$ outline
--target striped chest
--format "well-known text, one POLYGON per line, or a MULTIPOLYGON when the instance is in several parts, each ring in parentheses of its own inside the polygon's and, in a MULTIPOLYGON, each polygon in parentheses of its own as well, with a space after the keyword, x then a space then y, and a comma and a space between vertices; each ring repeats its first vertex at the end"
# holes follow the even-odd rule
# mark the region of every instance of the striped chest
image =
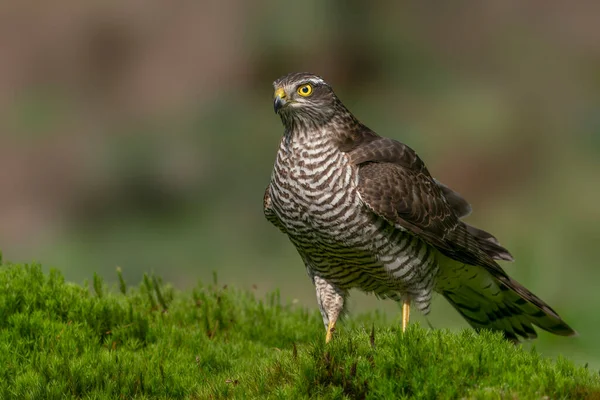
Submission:
POLYGON ((356 168, 351 165, 346 154, 339 151, 334 145, 326 140, 306 142, 300 139, 289 141, 284 138, 281 142, 271 180, 273 208, 290 235, 309 237, 322 240, 336 236, 354 222, 354 216, 360 207, 360 200, 356 191, 357 175, 356 168))

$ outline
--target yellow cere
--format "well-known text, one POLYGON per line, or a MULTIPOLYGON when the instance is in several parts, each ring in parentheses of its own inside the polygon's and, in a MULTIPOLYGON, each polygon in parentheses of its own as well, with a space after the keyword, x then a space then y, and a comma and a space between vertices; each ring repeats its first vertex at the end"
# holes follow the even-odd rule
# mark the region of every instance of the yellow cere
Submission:
POLYGON ((305 97, 309 96, 312 94, 313 90, 312 86, 310 84, 306 84, 301 86, 297 89, 297 93, 302 96, 305 97))
POLYGON ((274 97, 285 98, 286 96, 285 92, 283 88, 279 88, 275 90, 274 97))

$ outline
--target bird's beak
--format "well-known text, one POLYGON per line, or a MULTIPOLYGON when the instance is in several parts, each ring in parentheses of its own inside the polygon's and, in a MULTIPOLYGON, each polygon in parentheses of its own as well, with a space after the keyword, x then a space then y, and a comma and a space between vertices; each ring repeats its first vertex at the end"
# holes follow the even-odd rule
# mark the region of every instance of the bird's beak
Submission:
POLYGON ((275 90, 274 97, 274 110, 277 114, 279 110, 287 104, 286 98, 286 94, 283 88, 279 88, 275 90))

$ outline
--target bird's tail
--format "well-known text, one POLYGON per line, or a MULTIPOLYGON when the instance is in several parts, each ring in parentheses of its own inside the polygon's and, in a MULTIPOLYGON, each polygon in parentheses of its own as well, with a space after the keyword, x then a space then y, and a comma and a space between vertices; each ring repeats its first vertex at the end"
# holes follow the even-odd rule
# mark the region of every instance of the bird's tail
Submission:
POLYGON ((450 303, 469 323, 476 330, 487 329, 502 331, 507 339, 517 341, 519 337, 530 339, 538 337, 533 325, 552 333, 563 336, 577 335, 575 331, 565 323, 557 313, 546 303, 512 278, 504 276, 494 276, 482 267, 463 266, 463 272, 453 268, 454 278, 458 278, 457 283, 440 291, 450 303))

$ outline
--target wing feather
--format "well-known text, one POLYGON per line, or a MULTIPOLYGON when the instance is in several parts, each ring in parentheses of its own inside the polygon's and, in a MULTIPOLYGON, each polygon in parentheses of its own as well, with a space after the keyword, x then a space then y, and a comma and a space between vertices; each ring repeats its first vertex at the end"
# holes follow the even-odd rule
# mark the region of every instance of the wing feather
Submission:
POLYGON ((267 220, 282 231, 283 233, 287 234, 287 231, 276 214, 272 206, 272 202, 270 192, 270 184, 266 189, 264 194, 263 201, 263 208, 264 214, 267 220))
POLYGON ((466 210, 466 201, 459 197, 453 199, 454 203, 460 205, 460 210, 455 211, 444 195, 450 189, 441 186, 432 178, 423 162, 411 148, 392 139, 380 138, 358 146, 349 152, 350 160, 359 167, 358 191, 364 204, 372 211, 392 224, 408 231, 424 240, 449 257, 466 264, 482 266, 499 276, 506 276, 505 272, 481 246, 469 226, 460 221, 460 217, 466 210))

